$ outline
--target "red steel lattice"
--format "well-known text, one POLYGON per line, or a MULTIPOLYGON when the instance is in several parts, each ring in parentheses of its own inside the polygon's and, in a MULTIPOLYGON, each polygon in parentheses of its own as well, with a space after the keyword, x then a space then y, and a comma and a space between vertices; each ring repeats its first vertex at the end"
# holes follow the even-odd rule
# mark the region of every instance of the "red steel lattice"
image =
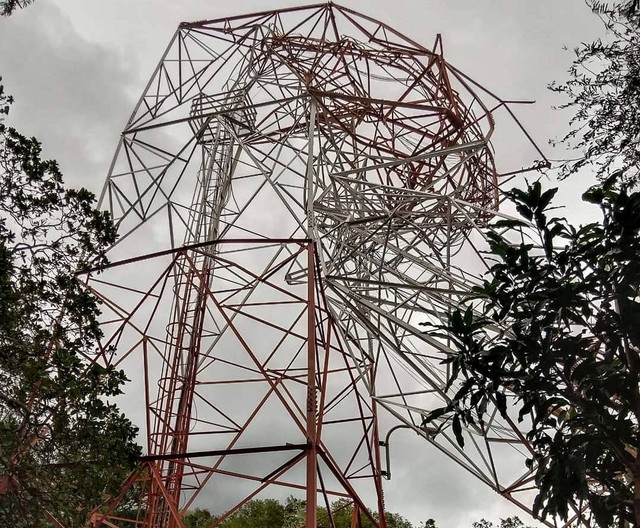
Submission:
MULTIPOLYGON (((491 143, 497 110, 513 117, 510 107, 445 61, 439 36, 433 48, 424 48, 385 24, 332 3, 180 25, 123 132, 100 202, 118 223, 120 238, 110 252, 111 266, 87 276, 87 285, 103 301, 105 338, 97 360, 126 369, 133 381, 125 404, 141 427, 147 453, 118 496, 107 500, 92 516, 93 526, 182 527, 182 513, 200 504, 225 513, 212 527, 267 490, 284 489, 306 500, 306 527, 333 526, 330 501, 344 496, 354 503, 354 528, 366 518, 381 528, 385 527, 380 439, 399 423, 412 429, 502 495, 529 510, 533 475, 522 465, 529 447, 514 421, 494 413, 489 423, 464 431, 469 449, 460 451, 446 423, 436 434, 423 426, 424 414, 450 396, 441 359, 451 352, 447 340, 424 332, 422 323, 439 322, 466 296, 486 268, 481 229, 497 213, 500 185, 524 169, 497 171, 491 143), (316 519, 318 505, 326 507, 328 518, 316 519)), ((515 120, 515 128, 539 158, 545 158, 515 120)))

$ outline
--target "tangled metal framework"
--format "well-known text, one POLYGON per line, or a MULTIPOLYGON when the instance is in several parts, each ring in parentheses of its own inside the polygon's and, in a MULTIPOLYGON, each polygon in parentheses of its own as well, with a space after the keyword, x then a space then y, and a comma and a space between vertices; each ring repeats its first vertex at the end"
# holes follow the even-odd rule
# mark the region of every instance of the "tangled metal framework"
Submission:
MULTIPOLYGON (((399 423, 410 428, 504 496, 529 510, 533 478, 523 463, 530 449, 515 423, 493 412, 488 423, 464 431, 467 449, 460 451, 446 423, 437 434, 423 426, 425 413, 449 398, 442 359, 451 352, 447 340, 427 333, 421 323, 444 321, 485 270, 481 229, 497 210, 501 181, 520 170, 497 173, 491 144, 496 110, 512 115, 507 105, 444 61, 440 37, 429 50, 380 22, 332 3, 180 25, 124 130, 100 202, 117 221, 120 239, 110 252, 111 266, 87 276, 87 285, 103 300, 105 336, 99 360, 126 369, 133 382, 126 405, 141 426, 147 454, 118 495, 93 512, 93 526, 180 527, 182 512, 200 503, 226 513, 218 523, 268 487, 283 486, 306 499, 306 528, 334 523, 316 518, 317 506, 328 506, 333 498, 346 497, 354 501, 354 527, 365 517, 384 528, 380 439, 399 423)), ((544 158, 522 130, 524 141, 544 158)))

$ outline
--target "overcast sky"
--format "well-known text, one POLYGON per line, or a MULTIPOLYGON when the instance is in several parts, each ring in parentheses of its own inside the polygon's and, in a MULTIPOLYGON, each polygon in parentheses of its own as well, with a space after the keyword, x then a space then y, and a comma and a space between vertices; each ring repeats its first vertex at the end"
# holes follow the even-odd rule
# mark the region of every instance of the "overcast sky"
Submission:
MULTIPOLYGON (((46 156, 58 158, 69 185, 84 186, 97 193, 102 186, 120 132, 146 82, 180 21, 202 20, 293 5, 303 2, 255 0, 184 0, 177 2, 150 0, 37 0, 35 4, 0 22, 0 73, 7 89, 16 99, 9 122, 26 134, 36 136, 43 142, 46 156)), ((517 115, 552 160, 562 154, 553 152, 546 143, 566 130, 566 116, 550 108, 561 101, 545 88, 551 81, 564 79, 573 54, 563 50, 592 39, 600 33, 600 21, 590 13, 582 0, 450 0, 446 2, 433 0, 345 0, 340 3, 385 22, 422 44, 430 45, 438 32, 443 35, 446 60, 505 99, 537 100, 537 105, 516 107, 517 115)), ((467 526, 482 516, 494 520, 518 511, 446 461, 413 433, 399 430, 393 437, 393 480, 386 485, 387 509, 401 513, 416 523, 433 516, 441 527, 467 526)), ((582 207, 570 208, 579 202, 579 190, 585 184, 576 180, 563 186, 563 200, 569 207, 566 214, 581 222, 588 218, 582 207)), ((510 146, 495 144, 498 158, 510 146)))

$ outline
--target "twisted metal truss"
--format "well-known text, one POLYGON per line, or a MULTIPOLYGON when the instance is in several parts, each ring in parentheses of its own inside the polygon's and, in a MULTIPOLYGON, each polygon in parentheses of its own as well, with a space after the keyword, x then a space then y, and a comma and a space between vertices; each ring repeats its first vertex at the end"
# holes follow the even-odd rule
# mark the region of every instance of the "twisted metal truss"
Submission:
MULTIPOLYGON (((523 463, 531 451, 515 422, 492 412, 486 424, 464 430, 466 450, 459 449, 447 424, 437 431, 423 427, 425 413, 449 398, 443 360, 451 351, 446 339, 429 334, 423 324, 444 321, 488 267, 480 251, 485 247, 481 229, 497 213, 500 184, 522 169, 497 171, 491 141, 496 111, 513 116, 508 106, 445 61, 439 36, 433 48, 422 47, 381 22, 332 3, 180 25, 124 130, 100 201, 118 223, 120 238, 110 252, 111 266, 87 277, 87 285, 103 300, 105 336, 100 360, 126 369, 133 381, 126 403, 140 426, 147 453, 120 493, 93 513, 94 526, 182 527, 181 512, 199 504, 227 513, 219 522, 268 488, 284 487, 307 500, 306 527, 334 522, 316 519, 316 506, 327 506, 334 497, 348 497, 355 503, 354 523, 366 518, 384 528, 382 480, 386 472, 380 452, 381 439, 399 424, 410 428, 506 498, 530 511, 533 478, 523 463)), ((515 120, 512 128, 544 159, 515 120)))

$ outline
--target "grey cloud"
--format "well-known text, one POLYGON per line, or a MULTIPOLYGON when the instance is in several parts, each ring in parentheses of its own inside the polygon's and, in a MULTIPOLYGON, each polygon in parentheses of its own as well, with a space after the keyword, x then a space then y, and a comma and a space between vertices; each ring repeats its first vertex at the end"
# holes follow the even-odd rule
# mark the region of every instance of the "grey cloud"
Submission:
POLYGON ((100 189, 106 173, 106 167, 116 145, 117 138, 126 118, 126 112, 134 104, 128 93, 129 86, 137 80, 134 58, 125 56, 105 46, 89 42, 78 33, 67 15, 52 3, 40 2, 0 22, 0 44, 1 54, 0 73, 4 78, 7 91, 13 94, 16 101, 12 109, 8 123, 27 135, 33 135, 43 142, 45 156, 58 159, 68 185, 84 186, 95 192, 100 189))

